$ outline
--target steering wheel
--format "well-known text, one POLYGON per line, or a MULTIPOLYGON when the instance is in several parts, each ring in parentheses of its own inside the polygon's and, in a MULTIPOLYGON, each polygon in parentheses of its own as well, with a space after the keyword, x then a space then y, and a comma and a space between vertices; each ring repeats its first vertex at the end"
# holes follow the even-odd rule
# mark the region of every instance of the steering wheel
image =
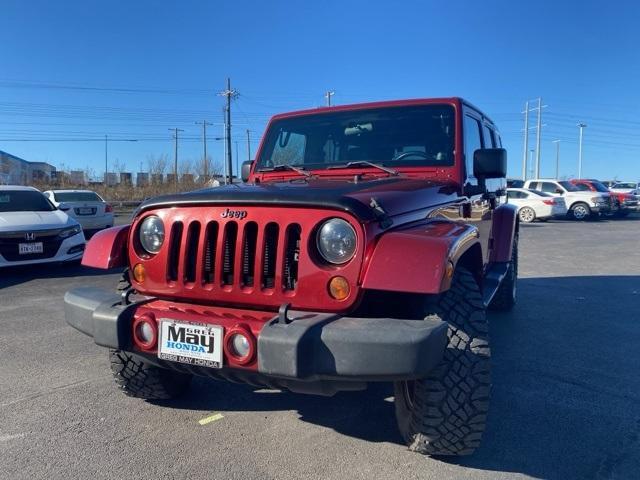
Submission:
POLYGON ((432 157, 426 153, 422 151, 406 151, 408 152, 403 152, 393 157, 391 161, 397 161, 413 155, 421 157, 425 159, 429 159, 432 157))

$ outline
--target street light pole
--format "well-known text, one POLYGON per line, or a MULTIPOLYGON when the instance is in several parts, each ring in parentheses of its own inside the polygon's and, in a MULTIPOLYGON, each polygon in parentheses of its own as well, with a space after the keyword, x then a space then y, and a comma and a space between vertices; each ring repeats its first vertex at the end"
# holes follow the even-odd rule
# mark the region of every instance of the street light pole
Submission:
POLYGON ((581 122, 576 125, 579 127, 579 150, 578 173, 578 178, 582 178, 582 167, 583 155, 582 150, 583 152, 583 129, 587 127, 587 125, 586 124, 581 122))
POLYGON ((529 121, 528 123, 529 115, 529 104, 528 100, 525 104, 525 108, 524 112, 525 116, 524 133, 524 144, 523 155, 522 176, 522 180, 525 181, 527 176, 527 155, 529 139, 528 135, 529 133, 529 121))
POLYGON ((559 179, 559 162, 560 144, 560 140, 555 140, 551 142, 556 144, 556 173, 555 178, 558 179, 559 179))
POLYGON ((108 137, 106 133, 104 137, 105 143, 105 168, 104 183, 104 187, 107 187, 108 169, 108 137))

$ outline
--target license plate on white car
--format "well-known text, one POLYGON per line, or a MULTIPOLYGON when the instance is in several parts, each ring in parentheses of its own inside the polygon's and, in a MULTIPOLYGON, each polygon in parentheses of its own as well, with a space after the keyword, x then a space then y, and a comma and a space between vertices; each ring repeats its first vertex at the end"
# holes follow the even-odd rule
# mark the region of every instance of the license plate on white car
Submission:
POLYGON ((19 243, 19 255, 36 254, 43 253, 43 242, 36 242, 34 243, 19 243))
POLYGON ((158 355, 160 359, 200 366, 215 368, 222 368, 223 358, 222 354, 224 329, 220 326, 194 324, 167 319, 160 319, 160 333, 158 351, 158 355))

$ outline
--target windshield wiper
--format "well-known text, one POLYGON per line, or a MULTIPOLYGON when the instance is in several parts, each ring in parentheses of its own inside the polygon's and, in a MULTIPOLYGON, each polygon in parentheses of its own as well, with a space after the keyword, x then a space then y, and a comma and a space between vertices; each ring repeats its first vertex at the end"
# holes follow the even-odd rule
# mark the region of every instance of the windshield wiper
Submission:
POLYGON ((301 167, 293 165, 285 164, 280 164, 282 165, 277 165, 273 167, 264 167, 257 170, 259 172, 268 172, 281 171, 286 170, 295 172, 306 177, 309 177, 313 175, 312 173, 308 171, 301 167))
POLYGON ((367 161, 361 160, 356 161, 352 161, 342 165, 327 166, 328 169, 343 169, 350 168, 367 166, 376 168, 394 176, 399 175, 399 171, 384 166, 379 164, 377 164, 367 161))

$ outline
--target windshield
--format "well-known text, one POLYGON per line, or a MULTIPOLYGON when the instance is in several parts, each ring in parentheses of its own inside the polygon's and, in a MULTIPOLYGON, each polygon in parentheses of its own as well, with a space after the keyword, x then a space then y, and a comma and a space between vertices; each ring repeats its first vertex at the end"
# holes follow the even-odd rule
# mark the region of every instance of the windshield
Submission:
POLYGON ((54 192, 55 200, 58 202, 101 202, 103 201, 96 193, 92 192, 54 192))
POLYGON ((638 186, 637 185, 636 183, 627 182, 625 183, 617 183, 611 188, 630 189, 634 189, 638 186))
MULTIPOLYGON (((579 191, 581 190, 575 187, 575 185, 567 181, 560 181, 559 184, 568 191, 574 192, 579 191)), ((587 190, 589 189, 587 188, 586 188, 587 190)))
POLYGON ((48 212, 56 209, 46 198, 42 193, 35 191, 19 190, 0 191, 0 212, 14 212, 37 211, 44 211, 48 212))
POLYGON ((357 161, 368 161, 389 166, 450 166, 454 164, 454 108, 448 105, 424 105, 405 107, 392 107, 301 116, 274 121, 265 137, 265 145, 257 164, 257 170, 268 169, 281 165, 295 165, 310 169, 321 169, 357 161))

